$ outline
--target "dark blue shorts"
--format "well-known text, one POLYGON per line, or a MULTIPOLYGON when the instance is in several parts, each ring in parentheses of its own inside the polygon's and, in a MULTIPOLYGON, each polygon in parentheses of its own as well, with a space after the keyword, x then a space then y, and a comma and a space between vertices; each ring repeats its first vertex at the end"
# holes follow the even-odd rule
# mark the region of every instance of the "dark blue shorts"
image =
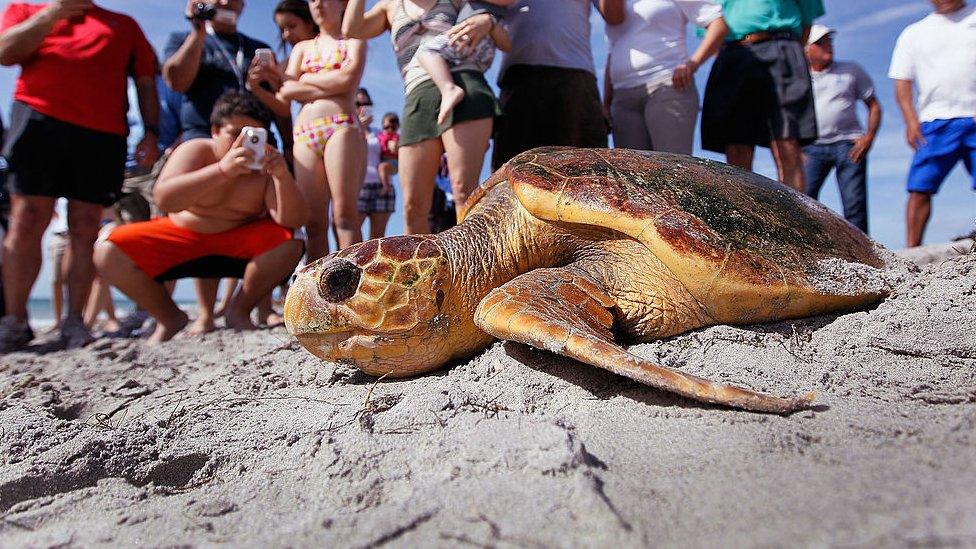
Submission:
POLYGON ((961 159, 973 180, 972 188, 976 190, 976 134, 976 121, 972 118, 955 118, 930 121, 921 124, 921 131, 926 141, 915 153, 908 178, 907 188, 908 192, 917 192, 935 194, 956 163, 961 159))

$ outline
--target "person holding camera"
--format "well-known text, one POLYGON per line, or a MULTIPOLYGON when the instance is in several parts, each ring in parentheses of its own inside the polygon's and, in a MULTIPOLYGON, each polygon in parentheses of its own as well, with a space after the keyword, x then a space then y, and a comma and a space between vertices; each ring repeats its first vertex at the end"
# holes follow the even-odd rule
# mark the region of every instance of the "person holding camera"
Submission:
MULTIPOLYGON (((162 71, 166 84, 175 91, 185 94, 186 100, 181 109, 181 119, 185 139, 210 137, 209 117, 216 101, 224 92, 232 90, 245 91, 250 69, 257 55, 257 50, 270 49, 267 44, 237 31, 237 25, 244 6, 244 0, 192 0, 187 3, 185 15, 191 26, 191 31, 172 33, 165 49, 165 60, 162 71)), ((277 105, 262 100, 266 107, 276 112, 277 105)))
POLYGON ((81 317, 94 275, 92 255, 103 207, 116 203, 121 194, 127 151, 127 78, 133 77, 145 132, 136 150, 141 165, 152 165, 158 155, 159 107, 154 78, 158 67, 155 53, 137 23, 131 17, 103 9, 89 0, 54 0, 46 4, 8 3, 0 25, 0 64, 22 66, 14 97, 9 141, 3 154, 10 163, 11 227, 4 241, 3 289, 6 295, 5 315, 0 322, 0 353, 14 351, 27 345, 34 336, 27 319, 27 300, 42 263, 41 241, 58 197, 68 198, 67 219, 69 240, 67 258, 68 315, 61 327, 61 338, 66 348, 78 348, 93 340, 81 317))
POLYGON ((103 279, 120 290, 156 319, 157 327, 149 343, 167 341, 187 325, 188 317, 173 301, 162 282, 185 277, 216 278, 227 276, 243 277, 242 284, 224 313, 227 327, 245 330, 256 329, 249 314, 259 300, 290 275, 303 253, 302 242, 293 238, 293 230, 303 226, 309 213, 281 153, 264 142, 270 121, 267 111, 252 95, 229 91, 217 100, 211 119, 211 138, 186 140, 173 151, 153 192, 158 206, 169 216, 118 227, 96 249, 95 260, 103 279))

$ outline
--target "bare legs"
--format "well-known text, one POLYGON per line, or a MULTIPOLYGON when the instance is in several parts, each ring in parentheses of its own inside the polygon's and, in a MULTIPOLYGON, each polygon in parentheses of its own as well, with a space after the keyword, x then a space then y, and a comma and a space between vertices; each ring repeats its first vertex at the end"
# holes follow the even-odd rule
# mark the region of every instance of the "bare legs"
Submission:
POLYGON ((728 164, 747 170, 752 170, 754 155, 754 147, 751 145, 737 144, 727 144, 725 150, 728 164))
POLYGON ((457 124, 445 132, 442 137, 443 144, 447 154, 447 159, 456 211, 460 213, 470 194, 478 185, 484 159, 492 129, 492 118, 468 121, 457 124))
POLYGON ((417 55, 418 62, 431 77, 432 81, 440 92, 441 100, 437 122, 442 125, 450 115, 454 107, 464 99, 465 93, 461 87, 456 85, 450 72, 447 61, 437 53, 427 52, 422 52, 417 55))
POLYGON ((409 145, 401 145, 399 149, 400 177, 404 200, 404 234, 425 234, 429 232, 428 217, 430 210, 435 179, 440 163, 443 147, 440 139, 432 139, 409 145))
POLYGON ((53 254, 52 277, 52 307, 55 321, 50 331, 58 330, 61 327, 64 310, 65 280, 65 257, 67 245, 67 236, 53 236, 61 241, 57 245, 61 249, 53 254))
POLYGON ((399 152, 401 185, 403 189, 405 209, 405 234, 424 234, 429 232, 428 215, 430 211, 435 177, 439 167, 441 154, 446 150, 447 154, 455 203, 458 209, 463 206, 472 190, 477 187, 492 126, 492 119, 480 119, 460 123, 445 131, 440 140, 434 139, 400 147, 399 152))
POLYGON ((102 327, 103 332, 113 332, 119 330, 120 326, 115 314, 114 304, 111 295, 111 287, 101 277, 96 276, 93 282, 88 302, 85 309, 84 320, 85 326, 91 331, 103 310, 106 314, 106 320, 102 327))
MULTIPOLYGON (((797 140, 793 139, 771 141, 770 145, 777 168, 778 180, 801 193, 805 191, 805 176, 803 168, 802 151, 797 140)), ((727 163, 746 170, 752 170, 754 154, 754 146, 744 144, 728 144, 726 148, 727 163)))
POLYGON ((324 158, 304 144, 296 144, 294 148, 296 182, 310 208, 310 217, 305 226, 307 235, 307 258, 310 263, 328 254, 329 206, 331 202, 339 249, 363 240, 358 226, 361 220, 356 208, 357 201, 365 170, 365 142, 361 133, 352 129, 337 131, 329 140, 326 146, 324 158))
POLYGON ((157 326, 149 341, 152 344, 168 340, 185 327, 188 322, 188 317, 174 302, 165 286, 151 278, 136 266, 134 262, 120 249, 110 242, 106 241, 98 244, 95 250, 95 262, 103 279, 120 290, 129 297, 141 308, 147 311, 156 321, 157 326))
POLYGON ((925 229, 931 213, 931 195, 927 193, 915 192, 909 192, 909 197, 906 209, 906 244, 909 248, 921 245, 923 238, 925 229))
POLYGON ((341 249, 362 241, 362 236, 360 227, 361 219, 357 209, 358 198, 365 175, 366 157, 365 139, 360 131, 348 129, 334 134, 326 146, 324 158, 326 175, 326 184, 329 186, 332 198, 332 214, 338 241, 337 246, 341 249))
POLYGON ((778 176, 778 180, 791 187, 801 193, 805 193, 805 174, 803 167, 802 149, 796 139, 788 139, 784 140, 774 140, 771 144, 771 149, 777 166, 778 176))
POLYGON ((55 198, 28 196, 13 194, 11 198, 11 207, 9 231, 3 243, 4 267, 2 271, 6 310, 6 314, 12 315, 22 321, 27 319, 27 303, 31 289, 39 273, 42 259, 41 240, 53 214, 55 198))
MULTIPOLYGON (((215 329, 215 306, 220 280, 215 278, 213 279, 194 279, 198 303, 198 314, 197 318, 191 326, 188 331, 193 334, 201 334, 210 332, 215 329)), ((229 279, 231 292, 236 285, 236 279, 229 279)), ((223 304, 222 310, 226 309, 226 304, 223 304)))
POLYGON ((383 238, 385 235, 387 225, 391 215, 390 213, 373 213, 368 216, 369 222, 369 239, 383 238))
POLYGON ((104 207, 98 204, 69 200, 68 206, 69 242, 67 257, 68 317, 81 319, 91 290, 95 272, 95 268, 92 256, 93 248, 98 235, 102 213, 104 207))
MULTIPOLYGON (((168 340, 185 327, 188 322, 187 315, 177 307, 165 286, 151 278, 138 268, 132 260, 120 249, 110 242, 102 242, 96 247, 95 260, 105 281, 118 288, 157 320, 157 328, 149 341, 155 343, 168 340)), ((292 271, 300 258, 302 247, 299 241, 289 240, 254 258, 248 263, 242 284, 225 313, 226 326, 239 329, 255 329, 250 319, 250 312, 261 297, 265 295, 292 271)))
POLYGON ((269 294, 273 288, 291 273, 301 257, 303 249, 301 242, 294 240, 290 240, 252 259, 248 264, 241 285, 224 314, 225 320, 228 327, 237 329, 252 330, 256 328, 250 317, 250 313, 260 299, 269 294))

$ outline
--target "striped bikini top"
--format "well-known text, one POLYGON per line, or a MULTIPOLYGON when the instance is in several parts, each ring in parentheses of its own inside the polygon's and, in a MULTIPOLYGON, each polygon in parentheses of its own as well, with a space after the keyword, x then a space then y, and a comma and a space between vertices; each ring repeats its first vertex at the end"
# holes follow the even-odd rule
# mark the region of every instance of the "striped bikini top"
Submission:
POLYGON ((335 70, 340 68, 347 58, 348 54, 346 39, 342 39, 338 40, 336 45, 332 52, 323 57, 319 41, 322 36, 317 36, 314 40, 312 45, 304 52, 300 68, 303 73, 316 73, 322 71, 335 70))
MULTIPOLYGON (((395 0, 394 16, 391 25, 391 37, 399 68, 404 80, 406 94, 419 84, 431 78, 414 57, 422 41, 444 34, 456 24, 460 4, 460 0, 439 0, 418 19, 411 17, 406 11, 403 0, 395 0)), ((453 67, 451 71, 464 70, 477 70, 477 66, 472 62, 465 61, 453 67)))

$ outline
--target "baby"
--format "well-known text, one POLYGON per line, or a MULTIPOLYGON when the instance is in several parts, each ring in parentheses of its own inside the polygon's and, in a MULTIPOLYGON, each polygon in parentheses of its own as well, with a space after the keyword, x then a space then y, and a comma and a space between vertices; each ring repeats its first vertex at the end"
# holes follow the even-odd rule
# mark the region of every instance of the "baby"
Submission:
POLYGON ((517 0, 488 0, 484 1, 466 1, 459 11, 456 23, 459 24, 471 17, 484 13, 491 15, 496 19, 488 35, 474 49, 466 53, 459 52, 455 47, 448 43, 449 37, 445 32, 422 42, 416 54, 418 62, 428 73, 441 94, 441 100, 437 124, 444 124, 454 107, 462 101, 465 95, 464 90, 455 84, 449 68, 466 61, 475 64, 478 70, 483 73, 491 67, 496 47, 503 51, 510 51, 510 41, 508 33, 497 21, 506 11, 505 7, 514 4, 517 0))

